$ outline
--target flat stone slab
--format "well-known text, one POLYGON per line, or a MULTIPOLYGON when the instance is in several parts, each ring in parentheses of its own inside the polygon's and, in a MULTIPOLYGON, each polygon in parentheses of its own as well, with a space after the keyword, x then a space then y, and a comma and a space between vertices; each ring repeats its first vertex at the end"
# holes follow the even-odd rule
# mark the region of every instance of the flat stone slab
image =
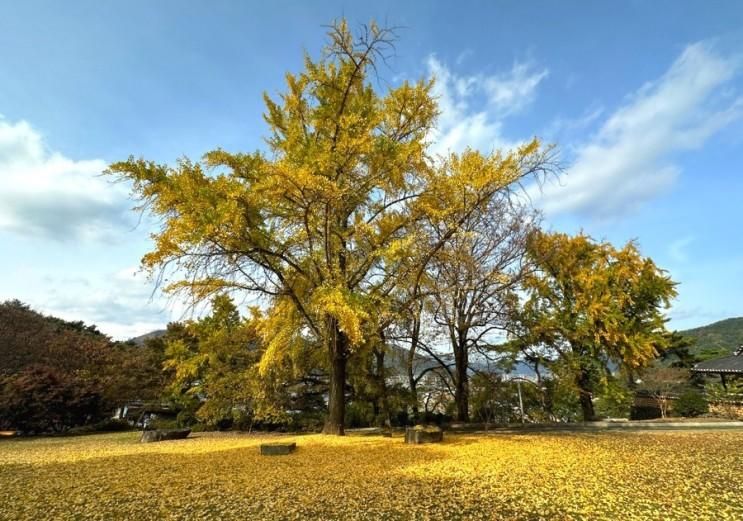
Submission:
POLYGON ((279 442, 273 443, 265 443, 260 445, 260 455, 287 455, 293 452, 296 448, 296 442, 285 443, 279 442))
POLYGON ((191 432, 191 429, 177 429, 173 430, 163 430, 143 431, 140 442, 145 443, 173 440, 184 439, 188 437, 191 432))
POLYGON ((437 427, 422 427, 419 426, 415 427, 407 427, 405 433, 405 442, 409 444, 437 443, 443 441, 443 431, 437 427))

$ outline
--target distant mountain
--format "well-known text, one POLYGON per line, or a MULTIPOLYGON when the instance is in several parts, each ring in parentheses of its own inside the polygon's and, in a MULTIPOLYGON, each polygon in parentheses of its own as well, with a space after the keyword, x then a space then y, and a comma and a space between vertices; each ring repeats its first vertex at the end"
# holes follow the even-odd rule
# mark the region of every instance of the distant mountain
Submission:
MULTIPOLYGON (((682 331, 680 333, 695 340, 694 345, 688 350, 700 359, 704 360, 731 355, 737 347, 743 345, 743 317, 724 319, 708 325, 682 331)), ((408 354, 405 349, 396 348, 391 356, 392 360, 388 360, 388 365, 403 368, 408 354)), ((431 365, 437 365, 436 361, 426 353, 419 352, 416 357, 416 370, 423 370, 431 365)), ((138 345, 143 345, 146 340, 163 336, 167 330, 159 329, 128 340, 138 345)), ((526 364, 519 362, 512 372, 529 375, 533 374, 533 370, 526 364)), ((480 367, 481 363, 473 359, 472 364, 477 369, 485 369, 480 367)))
POLYGON ((702 360, 731 355, 737 347, 743 345, 743 317, 730 318, 704 326, 683 331, 679 333, 694 339, 696 343, 688 350, 702 360))
POLYGON ((133 338, 132 338, 127 341, 139 345, 143 345, 148 340, 152 338, 157 338, 163 336, 166 332, 165 328, 159 330, 155 330, 133 338))

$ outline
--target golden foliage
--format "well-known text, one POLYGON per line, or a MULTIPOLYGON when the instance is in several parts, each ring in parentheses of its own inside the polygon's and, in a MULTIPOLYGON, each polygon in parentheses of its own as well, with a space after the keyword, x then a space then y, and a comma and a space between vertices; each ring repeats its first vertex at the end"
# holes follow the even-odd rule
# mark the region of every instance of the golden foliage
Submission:
POLYGON ((400 438, 297 436, 254 436, 238 434, 193 434, 191 439, 153 444, 139 444, 135 433, 0 442, 0 519, 180 519, 399 519, 720 520, 743 519, 743 461, 738 452, 743 436, 740 432, 668 433, 643 433, 492 435, 446 435, 445 443, 426 446, 406 446, 400 438), (260 457, 258 444, 278 440, 298 441, 298 451, 289 457, 260 457))
POLYGON ((539 269, 527 277, 524 284, 528 296, 522 313, 532 342, 562 347, 563 353, 571 349, 575 355, 590 355, 596 358, 608 358, 626 368, 635 369, 648 366, 667 345, 664 311, 676 295, 675 284, 664 270, 659 269, 652 260, 641 255, 635 243, 630 241, 619 250, 607 242, 597 242, 582 233, 575 236, 559 233, 540 233, 533 234, 528 248, 539 269))
POLYGON ((535 140, 510 152, 485 154, 472 150, 438 159, 431 157, 429 138, 437 120, 438 104, 432 92, 433 81, 423 79, 386 89, 375 88, 377 66, 391 49, 395 34, 372 23, 356 38, 342 19, 330 26, 327 46, 318 58, 305 56, 303 71, 286 74, 286 89, 277 96, 265 95, 268 151, 249 154, 212 150, 198 162, 184 159, 171 166, 134 158, 112 164, 108 173, 131 184, 132 194, 162 225, 153 236, 154 247, 141 261, 150 274, 167 280, 166 291, 184 293, 198 303, 227 290, 263 295, 269 304, 261 329, 267 349, 260 367, 263 374, 302 345, 335 346, 339 360, 360 348, 376 326, 374 310, 388 306, 392 290, 407 284, 450 238, 458 233, 469 215, 502 192, 515 189, 519 182, 535 177, 547 168, 552 154, 535 140))

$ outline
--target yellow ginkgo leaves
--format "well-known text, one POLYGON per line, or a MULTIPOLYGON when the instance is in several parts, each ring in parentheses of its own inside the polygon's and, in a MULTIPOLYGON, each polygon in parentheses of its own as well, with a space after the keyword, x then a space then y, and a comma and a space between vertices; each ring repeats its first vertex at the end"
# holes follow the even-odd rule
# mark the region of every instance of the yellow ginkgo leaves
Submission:
POLYGON ((730 520, 743 518, 743 459, 739 454, 742 432, 673 433, 603 434, 447 435, 443 444, 412 446, 404 444, 401 436, 390 438, 359 436, 341 438, 317 436, 281 436, 195 433, 187 440, 141 445, 135 433, 0 442, 0 519, 103 519, 194 519, 247 520, 321 519, 332 520, 376 519, 633 520, 730 520), (297 441, 298 451, 287 457, 260 457, 258 444, 279 439, 297 441))

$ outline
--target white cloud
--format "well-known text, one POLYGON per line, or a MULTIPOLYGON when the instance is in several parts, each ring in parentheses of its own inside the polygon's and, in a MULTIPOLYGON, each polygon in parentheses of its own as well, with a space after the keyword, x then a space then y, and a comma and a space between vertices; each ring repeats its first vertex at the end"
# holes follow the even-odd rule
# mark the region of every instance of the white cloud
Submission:
POLYGON ((689 258, 688 250, 694 240, 694 236, 687 236, 674 241, 669 245, 668 252, 670 259, 677 263, 682 264, 688 262, 689 258))
POLYGON ((498 113, 507 114, 517 112, 532 102, 536 89, 542 80, 548 76, 548 71, 544 69, 540 71, 534 71, 532 63, 515 63, 509 73, 482 78, 482 87, 487 96, 488 102, 498 113))
POLYGON ((45 291, 29 299, 30 304, 46 313, 69 320, 83 320, 87 323, 96 325, 102 331, 121 341, 156 329, 163 328, 168 321, 179 318, 183 310, 173 302, 169 302, 160 292, 153 292, 153 284, 147 280, 145 276, 133 267, 97 276, 78 277, 56 276, 47 276, 45 282, 45 291))
POLYGON ((481 74, 469 76, 458 76, 434 56, 430 56, 427 61, 429 72, 436 80, 433 94, 438 98, 440 113, 438 127, 431 137, 434 153, 444 154, 450 151, 460 151, 467 146, 489 152, 495 149, 508 149, 518 144, 505 138, 502 133, 503 121, 507 117, 524 109, 533 101, 538 85, 549 74, 546 69, 536 70, 533 63, 515 63, 510 71, 489 76, 481 74))
POLYGON ((474 53, 473 49, 468 48, 461 52, 457 57, 455 61, 456 65, 460 65, 463 63, 469 58, 474 55, 474 53))
POLYGON ((58 240, 93 239, 107 238, 112 232, 129 222, 130 206, 123 187, 111 183, 99 175, 108 165, 101 159, 74 160, 46 149, 41 135, 25 121, 13 123, 0 118, 0 184, 4 187, 0 191, 0 230, 58 240))
POLYGON ((544 132, 543 138, 551 142, 562 141, 565 137, 580 131, 584 131, 592 126, 605 112, 605 108, 601 106, 591 106, 580 116, 576 118, 557 117, 552 121, 544 132))
POLYGON ((594 136, 577 149, 576 160, 559 183, 545 186, 540 198, 535 189, 534 200, 549 214, 572 212, 606 217, 623 213, 669 188, 680 174, 680 168, 672 162, 671 153, 700 147, 713 134, 743 114, 743 102, 739 99, 731 102, 723 89, 736 73, 737 63, 718 55, 705 43, 697 43, 687 47, 661 78, 645 85, 630 97, 627 102, 609 117, 594 136))

